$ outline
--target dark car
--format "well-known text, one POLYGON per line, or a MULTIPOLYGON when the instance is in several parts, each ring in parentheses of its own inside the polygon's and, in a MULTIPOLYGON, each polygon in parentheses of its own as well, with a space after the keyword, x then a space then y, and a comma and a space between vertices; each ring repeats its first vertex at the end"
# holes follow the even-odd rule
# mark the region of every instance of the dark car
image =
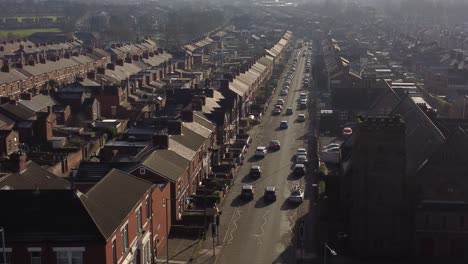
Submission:
POLYGON ((272 140, 270 143, 269 147, 270 149, 275 151, 280 150, 280 146, 281 148, 279 140, 272 140))
POLYGON ((305 175, 306 171, 306 166, 303 164, 296 164, 294 168, 294 175, 298 176, 302 176, 305 175))
POLYGON ((277 197, 277 188, 275 187, 266 187, 265 189, 264 196, 264 200, 267 201, 276 201, 277 197))
POLYGON ((259 166, 251 166, 250 172, 249 175, 254 178, 258 178, 261 177, 261 167, 259 166))
POLYGON ((242 188, 241 195, 240 193, 241 199, 246 200, 252 200, 254 197, 254 187, 251 185, 244 185, 242 188))

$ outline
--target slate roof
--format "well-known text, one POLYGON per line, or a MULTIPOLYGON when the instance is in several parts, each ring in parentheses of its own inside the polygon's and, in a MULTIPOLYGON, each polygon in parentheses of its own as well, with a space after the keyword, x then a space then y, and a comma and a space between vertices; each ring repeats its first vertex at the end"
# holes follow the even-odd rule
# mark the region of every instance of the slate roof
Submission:
POLYGON ((204 115, 200 114, 199 113, 194 111, 193 116, 193 121, 197 123, 210 130, 214 131, 215 127, 216 128, 215 124, 214 124, 203 116, 204 115))
POLYGON ((34 112, 38 112, 43 110, 49 106, 53 106, 57 104, 58 104, 58 102, 48 95, 46 95, 40 94, 35 96, 30 100, 19 100, 18 103, 26 107, 32 111, 34 112))
POLYGON ((332 95, 332 101, 333 107, 337 109, 354 110, 365 110, 369 109, 373 102, 383 94, 387 90, 376 88, 372 89, 358 88, 340 88, 335 90, 332 95))
POLYGON ((13 104, 5 103, 7 104, 0 105, 0 111, 15 121, 19 121, 32 120, 35 118, 35 112, 24 106, 20 104, 17 105, 13 104))
POLYGON ((171 137, 172 139, 177 141, 187 147, 195 151, 196 151, 204 144, 205 138, 188 128, 184 122, 182 125, 182 135, 172 135, 171 137))
POLYGON ((75 182, 90 182, 88 181, 96 182, 103 178, 113 169, 117 169, 123 171, 127 171, 138 163, 134 162, 96 162, 82 161, 77 169, 77 173, 75 178, 75 182))
POLYGON ((179 155, 173 151, 166 149, 159 149, 152 152, 141 164, 174 182, 176 182, 184 172, 188 166, 190 161, 179 155))
POLYGON ((43 242, 45 238, 50 241, 103 241, 102 236, 81 201, 78 194, 71 190, 41 190, 37 191, 27 190, 12 190, 8 191, 0 191, 0 201, 9 201, 7 202, 2 202, 2 210, 0 210, 0 225, 9 231, 5 233, 7 241, 26 241, 30 242, 37 241, 43 242))
POLYGON ((57 176, 45 169, 40 166, 36 163, 32 161, 28 161, 26 164, 26 170, 20 173, 12 173, 0 179, 0 189, 5 188, 16 190, 34 190, 36 187, 40 190, 66 189, 70 189, 70 183, 63 178, 57 176))
POLYGON ((122 223, 130 213, 138 204, 138 203, 152 187, 152 183, 133 176, 113 168, 105 177, 85 194, 80 196, 83 204, 99 229, 103 237, 107 240, 112 236, 114 231, 119 228, 122 223))
POLYGON ((407 170, 407 175, 414 175, 420 167, 439 146, 445 142, 445 138, 441 132, 427 116, 414 102, 411 97, 407 97, 400 102, 400 103, 393 111, 391 115, 400 115, 406 125, 406 136, 405 140, 406 148, 407 170))
POLYGON ((5 126, 13 125, 15 123, 14 121, 3 114, 0 114, 0 128, 4 127, 5 126))

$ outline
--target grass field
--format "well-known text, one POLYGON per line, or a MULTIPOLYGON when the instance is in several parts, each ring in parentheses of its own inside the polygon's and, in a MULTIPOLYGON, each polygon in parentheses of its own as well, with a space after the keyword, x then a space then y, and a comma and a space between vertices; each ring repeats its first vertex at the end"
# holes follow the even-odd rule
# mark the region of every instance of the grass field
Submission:
POLYGON ((43 28, 39 29, 26 29, 6 30, 0 30, 0 38, 6 38, 6 37, 14 35, 14 37, 23 38, 38 32, 61 32, 61 30, 57 28, 43 28))
POLYGON ((8 16, 6 17, 0 17, 1 22, 2 21, 5 21, 5 19, 10 18, 16 18, 18 22, 22 22, 23 18, 31 18, 35 19, 40 18, 53 18, 51 19, 55 22, 57 20, 57 16, 8 16))

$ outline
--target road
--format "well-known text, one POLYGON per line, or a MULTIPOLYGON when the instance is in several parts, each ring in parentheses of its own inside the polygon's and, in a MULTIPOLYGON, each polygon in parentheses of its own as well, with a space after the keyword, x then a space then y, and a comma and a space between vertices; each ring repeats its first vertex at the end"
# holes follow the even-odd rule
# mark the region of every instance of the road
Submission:
POLYGON ((296 250, 295 225, 298 218, 306 213, 309 207, 309 201, 306 193, 306 200, 300 205, 294 206, 287 202, 292 186, 305 184, 304 177, 298 179, 292 175, 293 160, 296 150, 300 147, 304 147, 310 134, 306 134, 309 121, 301 123, 294 122, 300 112, 307 115, 307 110, 300 110, 298 106, 299 94, 304 91, 302 87, 305 59, 300 55, 288 96, 279 97, 277 91, 268 110, 259 126, 252 130, 253 141, 246 155, 246 161, 239 169, 234 185, 223 203, 222 225, 225 229, 219 242, 223 244, 217 256, 216 263, 228 264, 249 263, 295 263, 296 257, 296 250), (273 153, 269 152, 263 160, 252 159, 256 146, 268 146, 272 139, 278 139, 281 143, 281 150, 273 153), (254 185, 256 191, 254 199, 249 202, 242 202, 239 198, 242 186, 247 183, 254 185), (263 198, 263 193, 266 186, 274 186, 279 187, 277 201, 273 203, 264 203, 263 198), (282 115, 277 116, 271 116, 272 107, 277 98, 283 98, 285 102, 282 115), (262 177, 257 180, 253 180, 247 176, 251 165, 260 165, 262 169, 262 177), (281 120, 287 120, 290 128, 283 130, 278 129, 281 120), (294 111, 293 115, 285 115, 286 107, 293 107, 294 111))

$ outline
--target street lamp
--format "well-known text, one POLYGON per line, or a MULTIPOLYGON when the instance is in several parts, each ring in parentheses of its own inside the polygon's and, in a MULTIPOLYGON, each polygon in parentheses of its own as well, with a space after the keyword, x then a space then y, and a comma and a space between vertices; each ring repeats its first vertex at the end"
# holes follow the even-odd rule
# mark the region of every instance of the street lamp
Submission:
POLYGON ((5 229, 2 227, 0 227, 0 231, 2 234, 2 241, 3 257, 3 263, 7 264, 6 259, 6 253, 5 238, 5 229))
POLYGON ((325 242, 322 244, 324 245, 323 248, 324 248, 323 255, 323 264, 327 264, 327 257, 329 251, 333 256, 337 256, 338 255, 336 251, 332 248, 325 242))

